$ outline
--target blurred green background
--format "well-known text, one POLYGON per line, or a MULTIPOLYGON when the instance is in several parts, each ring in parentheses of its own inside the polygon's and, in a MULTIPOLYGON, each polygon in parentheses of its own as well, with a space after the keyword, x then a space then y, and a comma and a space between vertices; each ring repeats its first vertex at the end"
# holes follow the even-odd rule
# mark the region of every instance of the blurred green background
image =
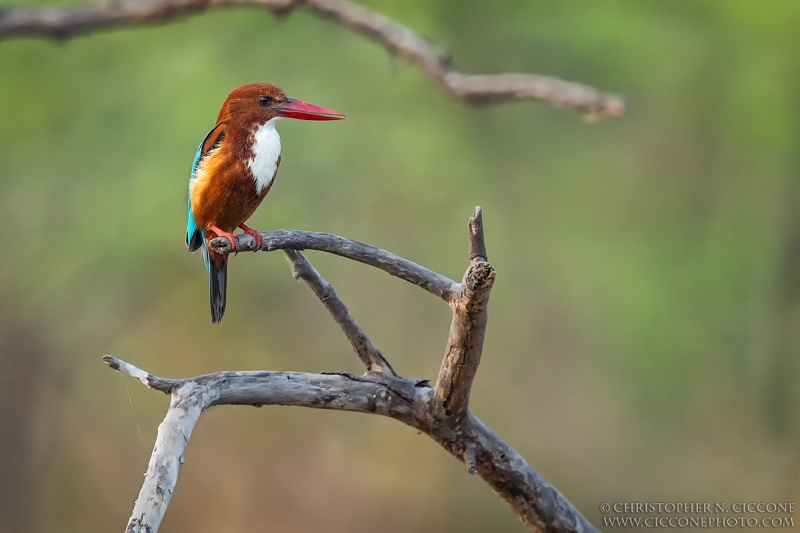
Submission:
MULTIPOLYGON (((121 531, 136 497, 167 398, 105 367, 100 358, 109 353, 166 377, 184 377, 225 369, 362 370, 342 334, 307 288, 293 281, 281 253, 241 254, 231 261, 227 315, 221 326, 210 325, 206 275, 200 256, 187 254, 184 242, 187 178, 196 146, 210 127, 228 91, 243 83, 269 80, 296 97, 344 112, 351 118, 341 123, 283 122, 280 127, 284 148, 279 179, 250 225, 262 229, 289 227, 335 233, 383 247, 459 280, 467 264, 466 222, 475 204, 483 205, 489 255, 498 272, 484 357, 472 396, 472 409, 599 526, 599 503, 620 501, 796 501, 800 496, 798 353, 800 346, 800 3, 793 1, 495 1, 363 2, 428 37, 468 73, 521 71, 555 75, 628 96, 630 115, 588 124, 573 113, 530 102, 474 108, 453 100, 419 72, 358 35, 300 10, 282 21, 259 9, 217 11, 164 26, 119 29, 58 44, 39 38, 0 42, 0 220, 4 242, 0 263, 0 530, 12 532, 121 531)), ((526 531, 502 501, 429 439, 387 418, 289 408, 220 407, 207 412, 196 428, 163 532, 299 532, 526 531)), ((407 376, 436 378, 451 315, 446 305, 421 290, 368 267, 317 252, 308 254, 397 370, 407 376)))

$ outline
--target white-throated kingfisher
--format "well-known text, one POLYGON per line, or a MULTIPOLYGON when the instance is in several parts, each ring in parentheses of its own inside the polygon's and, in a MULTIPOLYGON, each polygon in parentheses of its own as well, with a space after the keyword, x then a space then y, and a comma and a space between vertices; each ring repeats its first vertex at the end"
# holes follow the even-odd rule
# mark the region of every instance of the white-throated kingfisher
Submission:
POLYGON ((238 87, 229 94, 218 115, 216 124, 200 144, 193 163, 189 184, 188 217, 186 244, 192 252, 202 248, 204 262, 209 274, 211 315, 213 324, 221 320, 225 310, 228 255, 215 253, 208 245, 212 238, 221 237, 228 239, 232 250, 236 251, 236 236, 232 233, 237 227, 256 238, 259 248, 262 242, 261 233, 245 225, 271 188, 281 160, 281 141, 275 127, 278 120, 282 118, 323 121, 345 119, 344 114, 288 97, 281 88, 265 83, 257 83, 238 87))

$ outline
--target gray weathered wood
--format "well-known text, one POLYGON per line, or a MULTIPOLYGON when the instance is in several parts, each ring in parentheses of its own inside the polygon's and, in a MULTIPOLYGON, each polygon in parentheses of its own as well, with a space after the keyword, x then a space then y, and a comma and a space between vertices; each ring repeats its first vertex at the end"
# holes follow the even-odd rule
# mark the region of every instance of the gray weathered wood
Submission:
POLYGON ((551 532, 595 532, 594 528, 569 502, 515 451, 472 414, 460 421, 440 415, 432 388, 395 377, 398 386, 385 383, 372 376, 356 376, 344 373, 328 374, 312 374, 293 372, 222 372, 181 380, 166 380, 151 375, 127 363, 106 355, 106 361, 113 367, 138 378, 144 373, 144 383, 172 384, 170 408, 159 431, 143 485, 126 533, 156 533, 175 487, 188 440, 201 412, 215 405, 278 405, 349 411, 391 417, 413 427, 429 436, 462 462, 468 457, 474 457, 474 469, 532 530, 551 532), (410 397, 402 393, 403 389, 414 391, 410 397))

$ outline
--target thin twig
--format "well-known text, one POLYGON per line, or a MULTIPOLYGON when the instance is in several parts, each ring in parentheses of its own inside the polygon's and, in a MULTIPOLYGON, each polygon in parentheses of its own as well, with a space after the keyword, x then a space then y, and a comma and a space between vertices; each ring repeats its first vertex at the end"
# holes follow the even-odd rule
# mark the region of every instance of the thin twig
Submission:
POLYGON ((618 96, 604 93, 590 87, 552 77, 520 73, 509 73, 489 75, 468 75, 454 69, 450 58, 439 52, 424 39, 406 27, 378 13, 346 0, 125 0, 127 1, 89 5, 27 8, 19 7, 0 8, 0 39, 18 36, 47 36, 60 40, 105 29, 143 24, 161 24, 217 8, 250 6, 265 8, 277 15, 286 15, 297 6, 305 6, 312 12, 350 28, 383 46, 389 53, 398 55, 417 66, 453 96, 468 102, 485 104, 513 100, 543 100, 558 107, 575 109, 588 119, 621 116, 627 111, 625 101, 618 96))
POLYGON ((152 375, 131 364, 106 354, 102 359, 113 369, 119 371, 138 380, 148 387, 168 394, 181 385, 182 380, 173 380, 161 378, 152 375))
POLYGON ((292 267, 293 277, 305 281, 311 289, 331 314, 334 320, 340 327, 369 372, 378 372, 387 373, 394 376, 396 374, 390 365, 351 316, 346 306, 329 283, 324 279, 300 251, 288 249, 283 251, 292 267))
MULTIPOLYGON (((263 241, 260 251, 288 250, 316 250, 330 253, 370 265, 423 288, 448 302, 461 292, 460 285, 453 280, 385 250, 332 234, 306 231, 281 229, 261 233, 263 241)), ((256 250, 256 238, 245 234, 237 236, 237 247, 238 251, 249 250, 256 250)), ((210 242, 210 247, 219 253, 231 253, 230 244, 227 239, 217 238, 210 242)))
POLYGON ((469 220, 469 244, 470 260, 480 259, 484 261, 488 261, 483 228, 482 209, 480 206, 476 206, 473 216, 469 220))

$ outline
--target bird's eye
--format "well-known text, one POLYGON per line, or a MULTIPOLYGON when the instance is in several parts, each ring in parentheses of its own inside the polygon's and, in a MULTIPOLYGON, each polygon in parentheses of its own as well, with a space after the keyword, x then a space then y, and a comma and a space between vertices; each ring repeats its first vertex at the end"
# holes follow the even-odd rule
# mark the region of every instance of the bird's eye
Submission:
POLYGON ((258 100, 259 105, 263 107, 268 107, 273 103, 273 99, 271 97, 265 96, 261 96, 258 100))

